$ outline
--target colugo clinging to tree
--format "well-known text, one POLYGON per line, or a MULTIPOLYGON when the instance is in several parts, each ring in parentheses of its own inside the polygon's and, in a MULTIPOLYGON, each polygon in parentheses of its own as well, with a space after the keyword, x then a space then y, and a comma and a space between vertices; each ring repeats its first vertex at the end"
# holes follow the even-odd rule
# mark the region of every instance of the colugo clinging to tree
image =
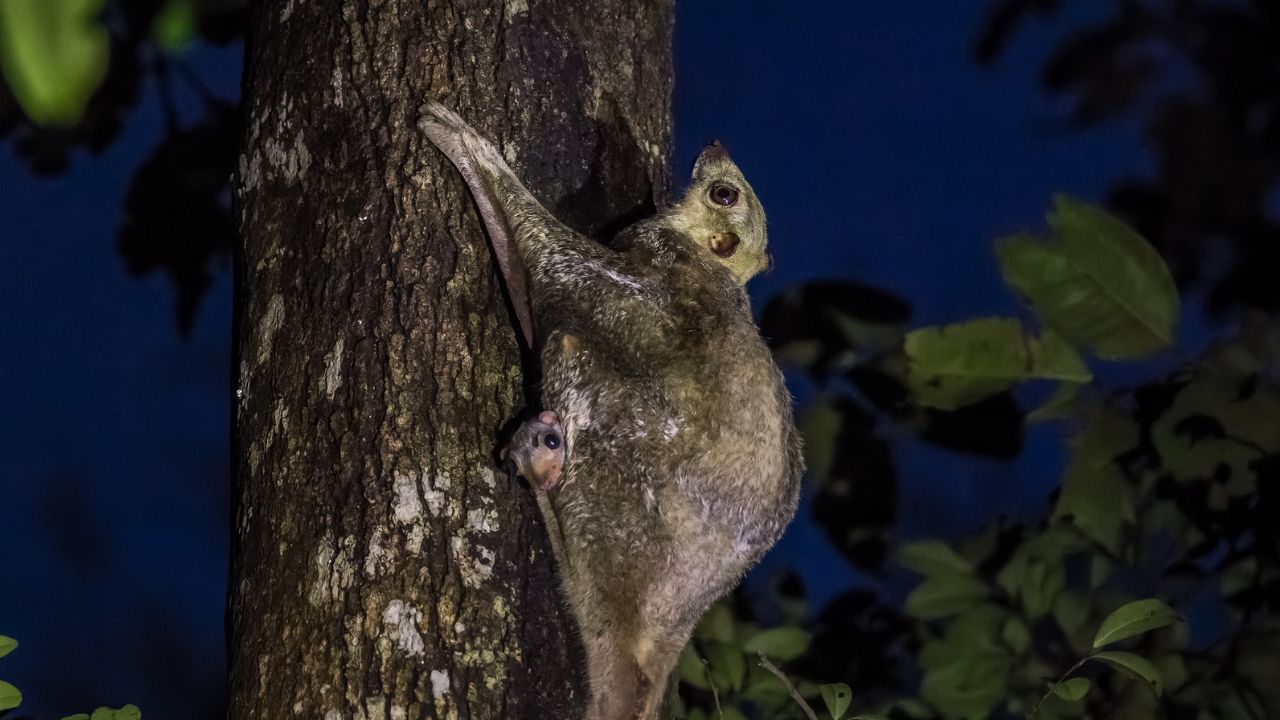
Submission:
POLYGON ((567 597, 586 648, 591 720, 648 720, 656 715, 673 667, 700 616, 774 544, 795 513, 803 463, 789 392, 753 320, 743 283, 768 266, 765 214, 752 189, 722 147, 712 143, 698 156, 687 193, 676 205, 621 232, 609 248, 565 227, 535 200, 491 143, 437 101, 426 103, 419 126, 459 170, 474 197, 507 284, 524 336, 541 355, 543 412, 516 431, 507 452, 537 491, 567 597))

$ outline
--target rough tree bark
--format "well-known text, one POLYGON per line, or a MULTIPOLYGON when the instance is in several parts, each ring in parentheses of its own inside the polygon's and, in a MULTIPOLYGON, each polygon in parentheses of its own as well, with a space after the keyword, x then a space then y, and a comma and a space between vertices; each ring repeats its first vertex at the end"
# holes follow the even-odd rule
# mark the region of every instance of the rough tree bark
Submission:
POLYGON ((252 15, 244 87, 246 125, 236 191, 242 240, 237 265, 237 360, 234 547, 229 596, 230 714, 231 718, 572 718, 580 715, 584 689, 570 625, 558 599, 545 537, 528 491, 505 476, 493 455, 502 429, 526 402, 517 335, 471 202, 456 173, 416 130, 417 109, 426 95, 440 98, 497 141, 534 192, 572 226, 601 236, 663 202, 669 190, 671 0, 280 0, 256 3, 252 15))

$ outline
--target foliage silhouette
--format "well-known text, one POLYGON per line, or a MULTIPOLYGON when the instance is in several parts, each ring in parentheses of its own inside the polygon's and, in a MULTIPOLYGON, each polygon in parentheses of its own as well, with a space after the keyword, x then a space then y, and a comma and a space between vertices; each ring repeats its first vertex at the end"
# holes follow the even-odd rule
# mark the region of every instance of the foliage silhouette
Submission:
POLYGON ((1280 539, 1275 528, 1280 438, 1280 324, 1256 313, 1230 337, 1170 373, 1127 387, 1105 387, 1072 360, 1063 373, 1045 373, 1045 359, 1035 354, 1052 326, 1075 328, 1075 342, 1128 358, 1168 352, 1177 329, 1151 320, 1177 317, 1168 272, 1133 232, 1106 214, 1061 197, 1050 217, 1054 253, 1002 267, 1007 284, 1028 299, 1040 328, 1033 333, 1021 320, 986 318, 939 328, 888 331, 855 315, 846 301, 837 315, 831 298, 877 296, 856 286, 845 292, 828 282, 790 292, 774 311, 776 353, 803 371, 820 390, 804 421, 818 522, 851 561, 885 574, 884 549, 893 546, 898 563, 923 577, 902 602, 866 590, 847 594, 811 617, 794 582, 772 599, 779 608, 758 613, 744 602, 714 611, 699 629, 682 665, 687 717, 715 717, 712 705, 732 709, 725 717, 806 718, 842 682, 852 689, 852 710, 894 719, 1073 718, 1265 718, 1280 712, 1280 693, 1269 680, 1280 667, 1280 539), (892 457, 905 430, 923 436, 928 405, 985 404, 984 392, 1010 404, 1018 427, 1050 419, 1068 426, 1070 459, 1042 520, 1020 523, 997 520, 958 541, 925 540, 903 544, 891 535, 893 515, 870 515, 860 502, 892 508, 892 457), (794 648, 770 658, 784 667, 801 699, 793 699, 775 676, 755 672, 745 658, 778 627, 808 630, 813 640, 798 657, 794 648), (848 373, 865 364, 900 387, 888 413, 863 398, 848 373), (1055 398, 1053 411, 1022 415, 1017 402, 1030 396, 1019 385, 1049 382, 1072 390, 1055 398), (1088 267, 1103 275, 1123 267, 1123 286, 1099 281, 1088 267), (946 339, 942 352, 912 343, 912 338, 946 339), (800 310, 806 296, 832 304, 800 310), (1089 236, 1085 244, 1062 243, 1072 233, 1089 236), (899 433, 885 439, 882 427, 896 423, 899 433), (1061 222, 1064 210, 1080 223, 1061 222))
MULTIPOLYGON (((212 95, 179 54, 168 50, 157 35, 156 22, 168 6, 186 0, 113 0, 104 3, 99 21, 110 35, 110 57, 104 78, 88 100, 81 120, 70 128, 39 124, 26 115, 8 84, 0 82, 0 138, 11 141, 17 155, 37 177, 58 175, 71 170, 74 151, 82 149, 98 155, 112 144, 124 128, 129 114, 136 110, 145 85, 154 84, 165 117, 166 133, 133 178, 118 239, 120 254, 133 275, 161 271, 169 277, 176 294, 176 320, 180 334, 187 335, 214 270, 229 259, 233 238, 229 185, 238 139, 239 122, 236 105, 212 95), (179 84, 203 100, 201 117, 186 126, 172 98, 179 84)), ((195 0, 190 31, 215 46, 235 42, 242 35, 247 3, 242 0, 195 0)))
MULTIPOLYGON (((1169 375, 1132 387, 1104 388, 1063 381, 1054 413, 1024 414, 1015 371, 997 391, 931 405, 911 383, 914 361, 904 349, 912 307, 889 292, 849 282, 810 282, 776 298, 762 310, 762 327, 780 357, 818 389, 806 432, 815 478, 814 519, 850 563, 886 575, 898 512, 894 445, 903 435, 950 450, 1002 458, 1018 456, 1027 424, 1040 417, 1064 419, 1075 429, 1072 461, 1041 523, 997 522, 933 555, 922 585, 901 604, 864 591, 847 593, 823 608, 807 608, 797 580, 785 581, 760 615, 743 594, 707 616, 681 666, 689 717, 723 704, 727 716, 753 709, 771 717, 798 716, 784 685, 749 659, 756 649, 785 664, 800 694, 816 707, 835 688, 804 679, 843 681, 853 690, 853 708, 880 710, 895 718, 979 717, 1038 712, 1041 717, 1189 717, 1201 710, 1216 718, 1268 717, 1280 711, 1275 683, 1280 585, 1280 450, 1274 442, 1279 421, 1276 326, 1247 309, 1280 310, 1280 227, 1274 217, 1280 155, 1280 13, 1271 2, 1115 2, 1113 15, 1065 36, 1046 60, 1042 78, 1046 91, 1071 97, 1068 123, 1077 129, 1132 116, 1141 118, 1157 168, 1154 178, 1125 178, 1113 189, 1109 202, 1154 244, 1182 287, 1207 286, 1210 308, 1247 318, 1238 335, 1169 375), (1205 600, 1223 627, 1198 644, 1173 625, 1126 639, 1129 655, 1100 656, 1093 637, 1113 610, 1145 595, 1166 598, 1179 610, 1205 600), (1150 658, 1166 693, 1158 701, 1142 686, 1083 662, 1092 658, 1149 673, 1135 658, 1150 658), (788 631, 766 635, 761 616, 780 617, 788 631), (1062 678, 1047 694, 1043 681, 1062 678)), ((233 233, 228 193, 239 121, 235 106, 214 97, 154 33, 163 0, 117 0, 105 4, 103 22, 111 34, 110 68, 77 126, 45 128, 26 117, 10 89, 0 83, 0 133, 36 175, 66 173, 77 149, 99 154, 117 138, 147 83, 155 83, 167 123, 166 135, 132 180, 118 237, 119 250, 132 274, 165 271, 175 288, 178 329, 187 333, 214 270, 229 257, 233 233), (170 100, 175 83, 183 83, 204 100, 200 119, 185 124, 170 100)), ((1028 18, 1053 16, 1066 5, 1059 0, 1002 0, 994 4, 975 51, 981 63, 994 64, 1028 18)), ((242 1, 203 0, 193 18, 200 37, 217 44, 238 39, 245 14, 242 1)), ((1054 288, 1011 277, 1010 282, 1053 327, 1054 288)), ((1172 338, 1156 333, 1122 358, 1160 349, 1172 338)), ((1133 295, 1168 310, 1159 291, 1133 295)), ((186 650, 175 637, 164 648, 172 658, 186 650)), ((1088 334, 1098 325, 1091 320, 1072 329, 1088 334)))
MULTIPOLYGON (((1280 221, 1275 200, 1280 187, 1280 8, 1269 0, 1226 2, 1215 0, 1166 0, 1144 3, 1115 0, 1105 18, 1072 25, 1049 52, 1040 76, 1045 91, 1071 100, 1066 122, 1078 130, 1104 122, 1132 119, 1141 123, 1153 161, 1154 175, 1120 178, 1109 192, 1109 205, 1132 223, 1164 255, 1181 287, 1205 286, 1209 310, 1219 313, 1254 307, 1270 311, 1280 310, 1280 283, 1275 282, 1275 269, 1280 266, 1280 221)), ((974 50, 980 65, 996 63, 1026 21, 1066 15, 1067 3, 1058 0, 994 0, 974 50)))

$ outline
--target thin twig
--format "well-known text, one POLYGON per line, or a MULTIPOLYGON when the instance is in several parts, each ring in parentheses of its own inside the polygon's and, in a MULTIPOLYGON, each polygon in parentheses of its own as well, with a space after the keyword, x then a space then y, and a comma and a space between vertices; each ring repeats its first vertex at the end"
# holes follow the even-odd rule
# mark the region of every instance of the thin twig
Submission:
POLYGON ((1049 689, 1036 703, 1028 716, 1028 720, 1034 720, 1042 703, 1074 672, 1086 663, 1092 656, 1086 655, 1069 668, 1058 680, 1051 685, 1049 689))
MULTIPOLYGON (((723 710, 721 707, 717 689, 710 667, 709 662, 695 648, 694 653, 698 658, 702 665, 703 675, 712 693, 717 713, 717 717, 723 719, 723 710)), ((692 644, 689 648, 693 649, 692 644)))
POLYGON ((795 688, 786 675, 775 666, 761 653, 757 653, 761 666, 768 671, 777 677, 783 684, 796 704, 801 708, 809 720, 819 720, 817 715, 795 688))
POLYGON ((712 693, 718 717, 722 720, 724 715, 720 702, 716 685, 711 673, 709 665, 705 658, 702 658, 705 676, 712 693))

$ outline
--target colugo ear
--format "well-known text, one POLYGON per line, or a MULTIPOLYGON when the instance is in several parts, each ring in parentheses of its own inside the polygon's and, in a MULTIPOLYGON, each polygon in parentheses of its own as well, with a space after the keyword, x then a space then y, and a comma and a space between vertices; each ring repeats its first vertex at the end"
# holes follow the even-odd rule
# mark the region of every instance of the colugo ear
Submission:
POLYGON ((712 142, 704 146, 693 166, 692 173, 692 180, 696 182, 704 178, 707 170, 713 167, 726 164, 732 165, 733 163, 723 145, 719 140, 713 140, 712 142))

